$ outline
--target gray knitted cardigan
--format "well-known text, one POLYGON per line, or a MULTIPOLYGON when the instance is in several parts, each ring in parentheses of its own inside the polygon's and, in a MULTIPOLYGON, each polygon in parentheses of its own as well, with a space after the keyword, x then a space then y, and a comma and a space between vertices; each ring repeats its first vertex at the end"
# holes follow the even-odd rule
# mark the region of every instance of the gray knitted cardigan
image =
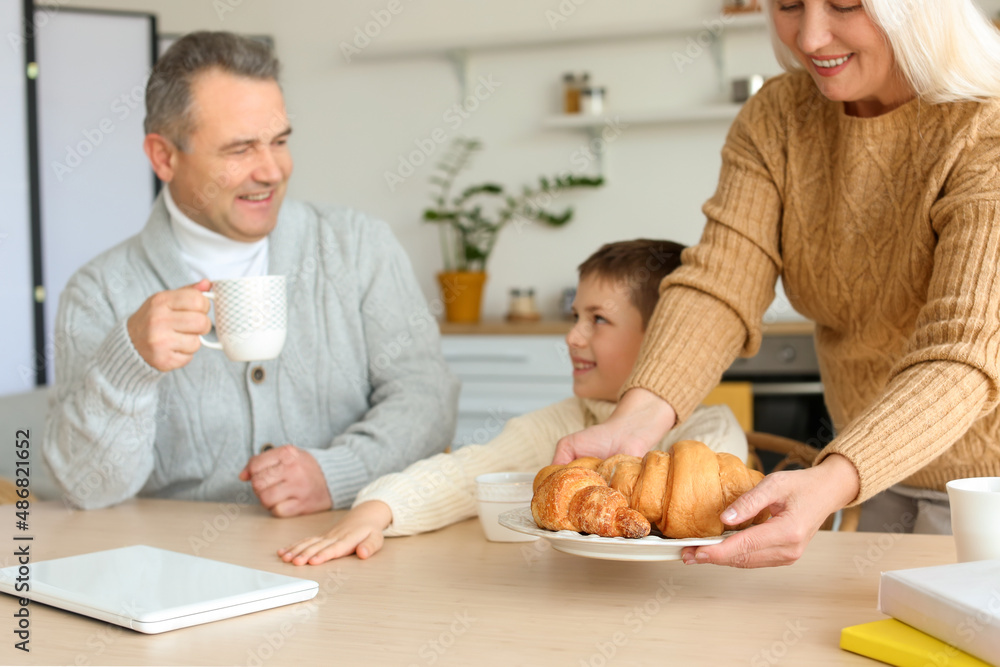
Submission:
POLYGON ((71 504, 85 508, 105 507, 136 495, 199 500, 257 502, 248 484, 236 478, 248 459, 266 446, 289 443, 308 450, 321 464, 335 508, 348 508, 359 490, 374 479, 446 448, 454 434, 458 385, 441 357, 438 328, 417 285, 408 258, 386 224, 345 208, 320 208, 286 199, 269 242, 269 273, 288 276, 289 332, 283 351, 276 360, 247 363, 229 361, 222 352, 201 348, 187 366, 165 374, 152 368, 138 355, 127 333, 126 321, 151 294, 192 283, 171 230, 162 196, 157 201, 143 231, 91 261, 72 277, 60 300, 55 339, 56 377, 42 449, 47 462, 71 504))

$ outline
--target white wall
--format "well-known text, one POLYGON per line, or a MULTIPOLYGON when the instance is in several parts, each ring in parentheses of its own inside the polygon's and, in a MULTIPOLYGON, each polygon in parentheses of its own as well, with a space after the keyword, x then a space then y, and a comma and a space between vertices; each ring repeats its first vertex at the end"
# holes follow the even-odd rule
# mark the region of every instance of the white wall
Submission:
MULTIPOLYGON (((0 199, 5 203, 0 218, 0 309, 5 325, 0 335, 2 350, 0 354, 0 395, 30 388, 34 382, 33 287, 29 207, 27 132, 25 116, 24 48, 17 40, 5 40, 0 53, 0 143, 4 148, 4 158, 0 160, 0 199)), ((20 0, 3 0, 0 4, 0 35, 6 36, 19 30, 22 18, 20 0)))
MULTIPOLYGON (((70 5, 150 11, 158 14, 161 33, 208 29, 272 35, 284 67, 283 84, 295 131, 291 146, 297 163, 290 194, 298 198, 351 205, 388 220, 408 251, 427 297, 436 296, 435 273, 442 267, 436 229, 420 221, 421 210, 428 203, 430 164, 425 164, 392 192, 384 176, 436 128, 452 129, 443 116, 459 95, 458 79, 448 61, 435 57, 382 60, 361 57, 347 63, 339 48, 390 4, 390 0, 290 0, 280 3, 257 0, 71 0, 70 5)), ((667 237, 689 244, 697 240, 704 220, 699 207, 714 190, 727 121, 628 127, 610 147, 606 162, 608 183, 602 190, 568 194, 559 199, 576 207, 578 217, 564 229, 506 229, 491 260, 485 315, 498 318, 506 311, 506 292, 512 286, 535 286, 543 308, 554 313, 561 288, 575 284, 575 266, 603 242, 640 236, 667 237)), ((491 77, 501 85, 459 129, 462 134, 482 138, 487 148, 468 177, 474 182, 494 179, 514 186, 570 167, 571 156, 587 140, 583 133, 542 129, 542 118, 558 109, 559 78, 565 70, 586 70, 609 90, 609 105, 619 113, 712 101, 724 95, 710 54, 697 55, 691 65, 679 72, 673 56, 689 48, 691 35, 483 52, 472 56, 471 78, 491 77)), ((430 4, 399 0, 402 10, 381 31, 365 55, 393 46, 462 40, 474 43, 501 35, 543 38, 681 23, 716 16, 720 0, 695 0, 684 3, 632 0, 626 6, 609 0, 438 0, 430 4), (562 10, 568 20, 550 26, 551 17, 562 10)), ((726 77, 752 72, 777 73, 765 30, 727 32, 726 77)), ((787 307, 778 307, 776 317, 795 318, 787 307)), ((1000 0, 989 0, 994 11, 1000 0)))
POLYGON ((151 21, 147 15, 120 15, 85 12, 54 12, 36 11, 36 55, 41 71, 37 84, 43 279, 46 290, 45 311, 47 382, 54 382, 55 352, 64 345, 65 332, 55 332, 59 296, 83 259, 93 257, 140 231, 154 196, 154 175, 142 150, 145 86, 152 63, 151 21), (86 59, 79 58, 77 53, 87 53, 86 59))

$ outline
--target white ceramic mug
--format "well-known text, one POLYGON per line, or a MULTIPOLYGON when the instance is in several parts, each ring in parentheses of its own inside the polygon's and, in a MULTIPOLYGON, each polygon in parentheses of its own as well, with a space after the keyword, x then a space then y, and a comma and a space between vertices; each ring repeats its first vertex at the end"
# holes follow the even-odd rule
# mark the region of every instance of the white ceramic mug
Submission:
POLYGON ((484 532, 488 541, 501 542, 518 542, 535 541, 537 537, 514 531, 499 524, 499 515, 507 511, 530 506, 533 494, 532 487, 535 475, 531 473, 507 472, 482 474, 476 478, 478 515, 484 532))
POLYGON ((215 331, 220 341, 216 342, 200 337, 203 345, 212 349, 223 350, 231 361, 260 361, 272 359, 278 356, 285 342, 287 331, 287 301, 285 276, 268 275, 213 281, 212 290, 203 294, 214 301, 215 315, 215 331))
POLYGON ((950 481, 946 485, 950 503, 952 527, 955 541, 958 561, 963 562, 993 559, 1000 559, 1000 477, 977 477, 950 481))

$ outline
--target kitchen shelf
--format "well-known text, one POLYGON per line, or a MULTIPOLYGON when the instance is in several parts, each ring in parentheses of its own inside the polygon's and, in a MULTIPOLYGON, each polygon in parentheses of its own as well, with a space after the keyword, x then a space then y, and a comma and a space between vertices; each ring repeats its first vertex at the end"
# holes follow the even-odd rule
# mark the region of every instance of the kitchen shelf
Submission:
MULTIPOLYGON (((725 79, 721 44, 726 34, 733 31, 766 29, 766 18, 762 11, 730 14, 722 13, 696 18, 628 26, 600 26, 572 31, 501 33, 406 42, 387 43, 377 40, 353 56, 356 60, 371 62, 420 58, 443 58, 453 66, 460 87, 459 99, 464 100, 474 84, 470 72, 470 60, 475 54, 522 50, 528 48, 557 48, 582 44, 611 43, 687 36, 708 49, 713 58, 720 83, 725 79)), ((599 137, 607 124, 620 122, 630 125, 648 125, 731 120, 737 115, 741 105, 725 103, 709 103, 690 107, 623 114, 606 114, 599 116, 565 115, 550 116, 541 120, 544 128, 583 131, 593 140, 599 137)), ((597 174, 605 176, 603 144, 595 150, 597 174)))
MULTIPOLYGON (((542 122, 543 127, 552 130, 584 131, 592 141, 601 138, 605 128, 618 126, 655 125, 720 121, 732 121, 736 116, 743 105, 730 103, 716 103, 641 113, 621 114, 604 114, 600 115, 562 114, 546 117, 542 122)), ((607 178, 604 155, 606 148, 604 141, 598 141, 593 151, 596 159, 596 174, 607 178)))
POLYGON ((729 30, 757 29, 766 26, 762 12, 741 14, 718 14, 698 19, 689 19, 662 24, 613 28, 602 27, 573 32, 548 31, 543 34, 505 34, 487 35, 471 39, 441 39, 387 44, 377 41, 354 56, 359 60, 401 59, 419 57, 444 57, 453 58, 474 52, 515 50, 534 47, 559 47, 584 43, 626 41, 697 33, 707 30, 715 37, 729 30))
POLYGON ((718 120, 733 120, 743 106, 741 104, 719 103, 641 113, 605 114, 599 116, 574 114, 562 114, 548 117, 543 120, 543 126, 549 129, 598 130, 610 124, 642 125, 698 122, 718 120))

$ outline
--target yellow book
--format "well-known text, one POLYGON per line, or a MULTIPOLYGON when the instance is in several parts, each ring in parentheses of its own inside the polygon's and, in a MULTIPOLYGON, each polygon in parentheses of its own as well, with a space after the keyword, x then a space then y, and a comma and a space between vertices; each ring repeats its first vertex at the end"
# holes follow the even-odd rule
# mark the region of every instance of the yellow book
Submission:
POLYGON ((926 667, 930 665, 937 667, 990 667, 990 665, 952 646, 895 619, 891 618, 883 620, 847 627, 841 631, 840 648, 898 667, 926 667))

